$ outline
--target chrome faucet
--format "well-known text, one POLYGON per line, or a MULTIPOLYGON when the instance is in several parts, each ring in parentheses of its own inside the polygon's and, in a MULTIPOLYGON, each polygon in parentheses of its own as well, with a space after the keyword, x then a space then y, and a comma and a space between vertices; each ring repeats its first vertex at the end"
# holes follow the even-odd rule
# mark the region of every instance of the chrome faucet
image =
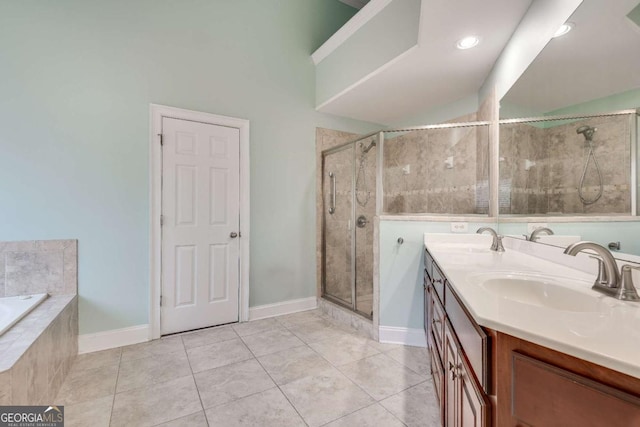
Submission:
POLYGON ((640 301, 640 297, 638 295, 632 280, 631 270, 640 268, 627 265, 622 266, 621 270, 621 274, 618 273, 616 260, 608 249, 596 243, 587 241, 583 241, 570 244, 563 253, 574 256, 579 252, 586 249, 594 251, 599 256, 591 257, 598 261, 599 272, 592 288, 597 291, 621 300, 634 301, 640 301))
POLYGON ((546 227, 541 227, 533 230, 529 236, 525 235, 524 235, 526 240, 534 242, 538 239, 538 235, 542 233, 544 233, 548 235, 553 235, 554 233, 550 228, 546 227))
POLYGON ((490 250, 498 252, 505 252, 505 250, 502 241, 503 237, 502 235, 498 235, 496 231, 490 227, 482 227, 477 230, 477 234, 481 234, 487 231, 492 235, 493 239, 492 244, 490 250))

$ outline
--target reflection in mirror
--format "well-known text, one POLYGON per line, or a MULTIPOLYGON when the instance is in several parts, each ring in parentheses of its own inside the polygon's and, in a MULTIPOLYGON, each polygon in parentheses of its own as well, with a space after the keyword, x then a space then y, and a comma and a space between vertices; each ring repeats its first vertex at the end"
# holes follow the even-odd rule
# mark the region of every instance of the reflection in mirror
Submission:
MULTIPOLYGON (((631 125, 625 124, 630 116, 609 116, 570 122, 501 125, 500 147, 501 201, 499 227, 501 233, 523 239, 525 234, 530 236, 533 222, 546 225, 554 231, 554 236, 541 236, 537 243, 566 247, 573 239, 589 240, 611 248, 617 258, 628 260, 640 255, 640 221, 627 221, 634 218, 610 218, 614 215, 629 215, 633 210, 637 180, 631 176, 637 160, 635 136, 638 132, 637 118, 631 119, 631 125), (576 133, 582 125, 598 128, 592 135, 594 151, 603 175, 603 195, 596 203, 586 204, 580 200, 578 189, 589 151, 585 133, 576 133), (539 140, 541 133, 547 146, 527 142, 539 140), (604 215, 609 218, 585 219, 585 215, 604 215), (514 215, 529 216, 548 215, 540 218, 518 218, 514 215), (504 178, 511 181, 511 187, 504 189, 504 178), (623 126, 628 126, 630 137, 623 134, 623 126), (563 218, 547 216, 562 213, 563 218), (617 142, 608 142, 617 134, 617 142), (548 194, 540 193, 541 188, 546 188, 548 194), (581 215, 570 219, 569 215, 581 215), (502 197, 511 197, 508 202, 502 197)), ((640 107, 640 33, 640 0, 585 0, 568 20, 573 24, 572 30, 565 35, 552 39, 500 102, 500 119, 603 113, 640 107)), ((598 174, 591 158, 582 189, 588 198, 599 193, 598 174)))
POLYGON ((538 226, 546 226, 555 233, 551 236, 544 235, 535 241, 539 244, 547 244, 560 247, 565 247, 572 243, 583 240, 592 241, 610 249, 616 259, 632 262, 640 262, 640 240, 638 236, 640 232, 640 221, 597 222, 593 221, 589 222, 575 221, 576 222, 532 223, 514 222, 510 223, 500 222, 499 227, 500 233, 509 238, 525 239, 524 235, 530 236, 531 232, 529 230, 538 226))
POLYGON ((568 20, 573 26, 571 31, 559 37, 552 39, 501 101, 500 118, 533 117, 548 115, 594 113, 640 107, 640 54, 640 4, 638 0, 588 0, 583 2, 568 20))
POLYGON ((631 214, 632 185, 631 150, 635 124, 635 111, 622 114, 604 115, 567 120, 521 121, 501 123, 499 147, 500 157, 500 214, 534 215, 613 214, 631 214))

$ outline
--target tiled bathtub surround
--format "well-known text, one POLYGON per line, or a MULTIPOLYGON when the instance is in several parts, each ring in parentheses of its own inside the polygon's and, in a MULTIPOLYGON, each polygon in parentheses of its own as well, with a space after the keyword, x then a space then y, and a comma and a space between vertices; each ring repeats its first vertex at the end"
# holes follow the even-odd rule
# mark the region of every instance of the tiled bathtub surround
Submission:
POLYGON ((4 297, 47 292, 50 296, 34 310, 0 337, 0 405, 51 404, 71 367, 77 353, 78 318, 77 301, 77 241, 73 240, 53 241, 0 242, 0 291, 4 297))
POLYGON ((0 242, 0 297, 5 297, 38 293, 47 293, 51 295, 68 295, 77 293, 77 240, 51 240, 42 241, 0 242))
MULTIPOLYGON (((532 124, 524 123, 500 125, 500 172, 501 182, 509 182, 508 187, 501 186, 501 200, 500 213, 508 214, 585 213, 629 213, 631 200, 630 183, 630 120, 628 115, 598 117, 561 124, 550 122, 532 124), (575 132, 577 128, 586 125, 598 128, 593 139, 594 152, 602 173, 604 187, 602 197, 595 203, 586 205, 581 202, 578 193, 578 188, 588 153, 588 147, 583 136, 575 132)), ((596 170, 591 158, 582 192, 589 198, 594 198, 599 188, 596 170)))
POLYGON ((0 405, 47 405, 55 403, 54 399, 72 365, 77 353, 78 317, 76 295, 58 295, 49 297, 32 312, 0 337, 0 405))

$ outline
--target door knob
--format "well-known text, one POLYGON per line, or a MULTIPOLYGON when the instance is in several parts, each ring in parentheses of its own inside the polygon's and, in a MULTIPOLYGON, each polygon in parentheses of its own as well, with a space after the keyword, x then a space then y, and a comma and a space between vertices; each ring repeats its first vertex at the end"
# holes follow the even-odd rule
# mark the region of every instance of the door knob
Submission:
POLYGON ((234 232, 231 232, 230 235, 231 238, 235 238, 238 237, 238 233, 234 232))

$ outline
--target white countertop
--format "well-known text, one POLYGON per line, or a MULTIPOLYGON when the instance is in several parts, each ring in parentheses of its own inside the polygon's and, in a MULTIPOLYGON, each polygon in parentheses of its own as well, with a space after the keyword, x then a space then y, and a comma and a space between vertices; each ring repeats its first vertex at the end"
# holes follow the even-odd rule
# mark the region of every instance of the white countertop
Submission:
POLYGON ((595 274, 575 267, 586 262, 596 267, 596 262, 581 254, 576 258, 563 254, 562 249, 528 242, 518 242, 513 239, 505 239, 506 252, 500 253, 487 250, 491 243, 491 235, 451 234, 440 234, 426 233, 424 239, 425 245, 474 319, 480 325, 507 334, 640 378, 640 303, 620 301, 591 290, 595 274), (564 287, 589 299, 594 298, 596 309, 566 311, 524 302, 488 291, 481 283, 483 274, 501 272, 508 274, 515 272, 534 275, 551 276, 564 287), (531 254, 545 251, 542 258, 531 254))

